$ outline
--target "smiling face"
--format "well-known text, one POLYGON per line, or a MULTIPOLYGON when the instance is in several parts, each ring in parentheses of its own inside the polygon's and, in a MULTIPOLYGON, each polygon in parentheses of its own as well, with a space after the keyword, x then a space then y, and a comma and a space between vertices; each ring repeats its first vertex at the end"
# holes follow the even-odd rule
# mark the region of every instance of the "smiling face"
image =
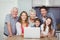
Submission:
POLYGON ((41 14, 44 18, 47 14, 47 10, 43 8, 41 10, 41 14))
POLYGON ((40 26, 40 23, 37 19, 35 22, 35 26, 38 27, 40 26))
POLYGON ((28 18, 27 17, 26 13, 22 13, 21 18, 22 21, 24 21, 28 18))
POLYGON ((36 13, 32 12, 30 14, 30 18, 33 19, 35 19, 36 15, 36 13))
POLYGON ((46 25, 50 25, 52 20, 49 18, 46 20, 46 25))
POLYGON ((12 9, 11 12, 11 13, 14 18, 17 17, 18 13, 18 9, 16 7, 12 9))

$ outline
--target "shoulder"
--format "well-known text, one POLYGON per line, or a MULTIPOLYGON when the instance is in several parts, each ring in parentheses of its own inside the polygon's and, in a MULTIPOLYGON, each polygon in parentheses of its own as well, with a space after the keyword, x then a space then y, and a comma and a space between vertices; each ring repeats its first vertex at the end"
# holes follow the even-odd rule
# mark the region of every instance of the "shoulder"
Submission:
POLYGON ((42 29, 44 26, 44 24, 42 24, 41 27, 42 29))
POLYGON ((21 27, 21 23, 17 22, 16 25, 16 29, 20 29, 21 27))
POLYGON ((42 31, 44 28, 44 24, 42 24, 40 28, 41 28, 42 31))
POLYGON ((7 14, 5 17, 5 20, 10 20, 11 18, 11 14, 7 14))
POLYGON ((43 27, 45 25, 43 24, 40 26, 43 27))
POLYGON ((53 13, 48 13, 47 16, 50 17, 54 17, 53 13))
POLYGON ((12 14, 7 14, 6 17, 10 17, 11 15, 12 14))
POLYGON ((18 27, 22 25, 20 24, 22 23, 18 22, 16 23, 16 27, 18 27))
POLYGON ((10 22, 11 18, 11 14, 7 14, 5 17, 5 22, 10 22))
POLYGON ((16 25, 21 25, 21 23, 19 22, 17 22, 16 25))

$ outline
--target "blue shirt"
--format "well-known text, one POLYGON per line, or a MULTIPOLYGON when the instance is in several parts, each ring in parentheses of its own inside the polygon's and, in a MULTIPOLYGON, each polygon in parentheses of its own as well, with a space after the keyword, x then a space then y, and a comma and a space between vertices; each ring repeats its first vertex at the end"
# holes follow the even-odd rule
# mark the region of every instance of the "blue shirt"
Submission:
POLYGON ((4 31, 5 34, 9 35, 8 31, 7 24, 9 21, 11 23, 12 33, 14 36, 16 33, 16 23, 18 19, 18 17, 16 17, 16 19, 13 18, 11 14, 7 14, 9 15, 6 15, 5 20, 4 31))
MULTIPOLYGON (((53 21, 52 27, 53 26, 52 28, 55 29, 57 29, 56 23, 56 19, 55 19, 53 14, 51 13, 47 13, 46 17, 51 17, 53 21)), ((38 18, 40 19, 42 24, 43 24, 43 21, 42 16, 41 14, 38 18)))

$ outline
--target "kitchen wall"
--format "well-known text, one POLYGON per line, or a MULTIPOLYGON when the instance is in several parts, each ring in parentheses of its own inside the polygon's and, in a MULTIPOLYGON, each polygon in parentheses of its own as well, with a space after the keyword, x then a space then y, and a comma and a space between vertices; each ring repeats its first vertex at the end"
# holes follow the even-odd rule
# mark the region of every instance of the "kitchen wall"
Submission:
MULTIPOLYGON (((56 6, 58 4, 60 4, 60 1, 58 0, 57 3, 55 0, 55 2, 51 0, 52 1, 46 0, 0 0, 0 35, 2 31, 3 34, 4 26, 4 21, 6 14, 9 14, 11 9, 14 7, 18 7, 19 9, 19 13, 18 14, 22 13, 21 12, 22 10, 23 12, 23 10, 28 12, 29 15, 29 10, 32 9, 32 5, 33 7, 36 6, 49 5, 47 6, 52 5, 54 5, 53 2, 55 3, 56 2, 56 6), (51 5, 51 3, 52 3, 52 4, 51 5)), ((59 6, 60 5, 58 5, 58 6, 59 6)))

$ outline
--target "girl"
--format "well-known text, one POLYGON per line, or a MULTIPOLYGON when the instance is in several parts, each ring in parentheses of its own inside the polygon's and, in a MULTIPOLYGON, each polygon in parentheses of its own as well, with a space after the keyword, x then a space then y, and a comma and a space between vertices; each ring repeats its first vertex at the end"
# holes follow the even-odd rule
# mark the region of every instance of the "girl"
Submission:
POLYGON ((34 27, 40 27, 41 23, 40 19, 38 18, 37 17, 34 21, 34 27))
POLYGON ((28 27, 28 16, 27 12, 23 11, 22 11, 20 15, 17 23, 16 23, 17 35, 24 35, 24 27, 28 27))
POLYGON ((50 37, 54 36, 54 29, 52 29, 52 18, 49 17, 47 18, 45 23, 41 25, 41 37, 50 37))

